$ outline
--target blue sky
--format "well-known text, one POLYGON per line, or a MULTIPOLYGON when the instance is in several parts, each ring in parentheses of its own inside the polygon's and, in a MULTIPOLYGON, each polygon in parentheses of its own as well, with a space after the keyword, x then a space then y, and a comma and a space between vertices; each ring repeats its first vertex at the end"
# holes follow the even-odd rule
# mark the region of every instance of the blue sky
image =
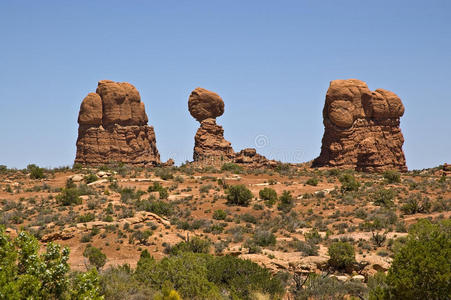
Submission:
POLYGON ((319 155, 323 132, 322 115, 325 94, 330 81, 336 79, 356 78, 366 81, 371 89, 382 88, 391 90, 400 96, 406 108, 401 126, 405 139, 404 149, 409 169, 427 168, 451 161, 451 98, 448 90, 451 86, 451 1, 364 1, 360 0, 328 1, 195 1, 16 1, 2 0, 0 4, 0 164, 21 168, 32 162, 47 167, 71 165, 75 156, 79 105, 87 93, 95 91, 98 80, 106 79, 130 82, 137 87, 146 106, 150 124, 155 127, 158 148, 163 160, 173 157, 178 163, 191 159, 195 133, 199 125, 188 113, 187 102, 191 90, 199 86, 218 92, 225 101, 225 114, 217 120, 225 128, 225 136, 237 151, 246 147, 255 147, 256 137, 264 136, 265 146, 256 149, 270 158, 296 162, 308 161, 319 155))

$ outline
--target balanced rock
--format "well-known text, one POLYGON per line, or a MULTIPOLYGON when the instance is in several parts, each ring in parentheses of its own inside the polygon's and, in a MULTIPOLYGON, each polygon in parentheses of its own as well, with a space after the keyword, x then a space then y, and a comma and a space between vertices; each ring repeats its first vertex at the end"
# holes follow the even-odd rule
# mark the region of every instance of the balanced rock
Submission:
POLYGON ((402 148, 404 141, 400 128, 400 118, 404 113, 404 107, 399 97, 391 91, 380 89, 370 91, 365 82, 355 79, 335 80, 331 82, 326 97, 323 113, 323 121, 325 128, 320 156, 314 160, 312 166, 317 167, 325 166, 332 167, 350 168, 362 171, 378 172, 393 169, 407 171, 405 158, 402 148))
POLYGON ((81 103, 78 121, 79 125, 75 163, 87 165, 102 165, 112 162, 119 162, 136 165, 155 165, 160 163, 160 159, 156 144, 155 134, 153 127, 147 125, 148 119, 143 102, 141 102, 140 94, 133 85, 125 82, 121 83, 108 80, 103 80, 98 83, 96 93, 89 93, 81 103))
POLYGON ((201 122, 206 119, 211 118, 215 118, 221 116, 224 112, 224 103, 221 97, 217 94, 211 91, 199 87, 192 91, 191 95, 189 96, 188 107, 191 114, 197 121, 201 122))

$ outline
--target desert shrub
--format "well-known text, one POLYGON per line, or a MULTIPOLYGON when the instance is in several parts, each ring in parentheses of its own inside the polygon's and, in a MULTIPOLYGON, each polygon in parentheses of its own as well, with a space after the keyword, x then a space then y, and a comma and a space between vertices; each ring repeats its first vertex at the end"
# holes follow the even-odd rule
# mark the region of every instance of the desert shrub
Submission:
POLYGON ((328 251, 330 258, 328 262, 329 266, 337 270, 341 270, 351 272, 353 268, 355 262, 355 253, 353 245, 346 242, 340 242, 335 242, 330 245, 328 251))
POLYGON ((410 228, 406 243, 396 250, 394 259, 385 281, 386 285, 384 292, 384 299, 446 299, 450 295, 451 289, 451 283, 449 279, 451 278, 451 220, 444 220, 438 224, 434 224, 424 218, 410 228))
POLYGON ((274 297, 270 299, 278 299, 284 294, 284 287, 281 281, 278 277, 272 276, 268 270, 261 267, 257 264, 249 260, 244 260, 229 256, 224 256, 222 257, 217 257, 208 264, 208 279, 220 287, 229 291, 232 299, 254 299, 253 297, 254 292, 262 292, 274 297))
POLYGON ((203 185, 199 188, 199 192, 202 193, 208 193, 213 187, 213 185, 209 184, 205 184, 207 185, 203 185))
POLYGON ((386 189, 380 188, 373 193, 371 197, 375 205, 386 207, 390 207, 394 206, 394 204, 393 200, 396 194, 394 190, 390 189, 386 189))
POLYGON ((342 192, 355 191, 359 190, 360 184, 356 179, 351 173, 345 173, 339 177, 339 180, 342 185, 341 188, 342 192))
POLYGON ((327 277, 313 273, 308 275, 303 285, 299 284, 295 286, 293 291, 294 299, 298 300, 321 299, 332 299, 336 300, 353 299, 366 299, 363 297, 367 295, 367 290, 364 284, 357 282, 349 281, 351 282, 341 282, 335 278, 327 277))
POLYGON ((244 185, 234 185, 229 187, 226 191, 227 195, 227 204, 234 205, 244 206, 248 206, 253 196, 250 190, 244 185))
POLYGON ((286 213, 290 211, 293 208, 294 204, 294 200, 292 196, 290 191, 283 191, 281 197, 280 195, 279 200, 278 209, 286 213))
POLYGON ((90 213, 87 214, 78 216, 78 222, 80 223, 84 223, 89 222, 94 220, 95 218, 94 214, 90 213))
POLYGON ((401 206, 401 211, 405 214, 426 213, 430 211, 431 205, 431 204, 428 197, 424 196, 423 196, 419 193, 411 195, 410 194, 407 200, 406 203, 401 206))
POLYGON ((27 169, 30 174, 30 178, 33 179, 40 179, 45 178, 44 171, 44 169, 37 166, 38 165, 33 164, 29 164, 27 167, 27 169))
POLYGON ((173 246, 169 246, 166 250, 167 254, 175 255, 179 254, 183 252, 202 253, 208 253, 210 250, 211 246, 211 242, 208 240, 197 237, 193 237, 193 238, 186 242, 181 242, 173 246))
POLYGON ((275 235, 271 232, 266 230, 263 230, 259 229, 258 231, 257 229, 252 238, 252 240, 255 244, 259 246, 264 247, 277 244, 276 243, 276 239, 275 235))
POLYGON ((242 172, 243 168, 237 164, 233 163, 224 163, 221 168, 221 171, 228 171, 234 173, 238 173, 242 172))
POLYGON ((399 172, 394 170, 388 170, 384 172, 383 175, 384 178, 387 183, 397 183, 401 182, 401 176, 399 172))
POLYGON ((305 238, 307 242, 314 244, 319 244, 322 240, 322 238, 318 231, 315 229, 314 229, 309 232, 306 232, 304 235, 305 238))
POLYGON ((317 177, 313 177, 309 178, 306 182, 307 185, 316 186, 317 186, 319 181, 317 177))
POLYGON ((215 210, 213 214, 213 218, 217 220, 225 220, 227 216, 227 214, 224 210, 218 209, 220 210, 215 210))
POLYGON ((60 194, 59 193, 56 197, 57 202, 58 202, 65 206, 72 205, 77 205, 82 203, 82 201, 79 195, 79 192, 77 188, 63 188, 60 194))
POLYGON ((106 261, 106 255, 99 249, 90 245, 88 245, 85 249, 83 253, 84 257, 88 258, 90 264, 96 268, 98 270, 99 270, 105 265, 106 261))
POLYGON ((161 216, 168 216, 172 215, 173 211, 173 206, 171 203, 159 200, 152 200, 148 199, 150 200, 142 200, 137 202, 137 209, 139 210, 143 210, 145 211, 154 213, 161 216))
POLYGON ((85 182, 88 184, 94 182, 98 180, 98 177, 94 174, 91 173, 91 174, 86 175, 84 178, 85 182))
POLYGON ((169 195, 168 190, 160 184, 158 182, 154 182, 153 185, 148 187, 148 192, 159 192, 159 198, 162 199, 167 199, 169 195))
POLYGON ((148 240, 152 233, 150 230, 140 231, 139 230, 134 232, 133 233, 131 236, 131 240, 138 240, 138 242, 142 245, 146 245, 148 244, 148 240))
POLYGON ((171 170, 166 168, 160 168, 155 171, 155 176, 157 176, 164 180, 169 180, 174 178, 173 174, 171 170))
POLYGON ((301 241, 299 240, 294 240, 289 243, 290 247, 291 247, 296 251, 302 252, 304 256, 314 256, 318 255, 318 253, 319 247, 314 244, 315 243, 301 241))
POLYGON ((13 242, 9 236, 5 234, 4 229, 0 227, 0 298, 5 299, 101 299, 99 281, 97 272, 93 270, 70 277, 69 274, 70 268, 68 264, 69 254, 69 248, 62 248, 58 245, 51 242, 47 244, 45 251, 39 253, 40 246, 36 238, 26 232, 20 232, 13 242))
POLYGON ((276 203, 278 197, 276 192, 274 189, 266 187, 259 191, 259 197, 264 200, 266 205, 270 207, 276 203))
POLYGON ((119 190, 119 192, 121 196, 121 201, 124 203, 129 203, 140 199, 144 192, 140 190, 136 190, 135 188, 130 188, 126 187, 119 190))

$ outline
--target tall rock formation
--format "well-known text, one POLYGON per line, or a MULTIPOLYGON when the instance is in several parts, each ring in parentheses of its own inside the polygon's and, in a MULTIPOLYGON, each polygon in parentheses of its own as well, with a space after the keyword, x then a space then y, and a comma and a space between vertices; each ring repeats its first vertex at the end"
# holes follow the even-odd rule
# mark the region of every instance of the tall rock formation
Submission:
POLYGON ((196 120, 200 122, 200 127, 195 136, 195 143, 193 156, 194 162, 203 162, 207 164, 212 164, 228 162, 233 162, 253 168, 270 167, 277 165, 276 161, 269 160, 265 157, 257 153, 255 149, 251 148, 244 149, 238 153, 235 153, 229 141, 225 140, 223 127, 216 124, 216 117, 221 116, 224 112, 224 103, 221 97, 217 94, 202 88, 197 88, 189 95, 188 108, 191 114, 196 120))
POLYGON ((160 157, 156 145, 155 133, 153 127, 147 125, 148 120, 143 101, 142 103, 139 93, 133 85, 125 82, 115 82, 108 80, 103 80, 98 82, 96 93, 89 93, 81 103, 78 121, 79 125, 75 163, 87 165, 102 165, 112 162, 120 162, 133 165, 155 165, 160 164, 160 157))
POLYGON ((396 169, 400 171, 407 171, 406 161, 402 148, 404 141, 400 128, 400 118, 404 113, 404 107, 399 97, 392 92, 382 89, 370 91, 365 82, 355 79, 335 80, 331 82, 326 97, 323 113, 323 121, 325 128, 320 156, 314 160, 312 166, 317 167, 325 166, 332 167, 352 168, 361 171, 378 172, 391 169, 396 169))
POLYGON ((208 159, 230 159, 234 157, 234 152, 230 142, 225 140, 223 127, 216 124, 216 117, 221 116, 224 112, 224 103, 221 97, 217 94, 202 88, 195 88, 189 97, 188 104, 189 113, 201 124, 195 136, 195 143, 193 157, 194 161, 198 161, 208 159))

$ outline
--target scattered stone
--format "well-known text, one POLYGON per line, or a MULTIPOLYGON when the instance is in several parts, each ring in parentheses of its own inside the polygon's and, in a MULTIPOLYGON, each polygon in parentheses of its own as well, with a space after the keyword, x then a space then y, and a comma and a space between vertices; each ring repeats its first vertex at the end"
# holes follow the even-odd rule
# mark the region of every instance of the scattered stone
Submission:
POLYGON ((351 280, 354 281, 363 283, 365 281, 365 277, 362 275, 354 275, 351 280))
POLYGON ((331 82, 326 97, 323 113, 323 121, 325 128, 320 156, 313 161, 312 167, 330 167, 351 168, 360 171, 379 172, 391 169, 396 169, 400 171, 407 171, 406 161, 402 148, 404 141, 400 128, 400 118, 404 113, 404 107, 399 97, 392 92, 382 89, 378 89, 372 92, 368 88, 365 82, 354 79, 336 80, 331 82))
POLYGON ((70 179, 74 182, 80 182, 84 180, 84 176, 80 174, 76 174, 72 176, 70 176, 70 179))

